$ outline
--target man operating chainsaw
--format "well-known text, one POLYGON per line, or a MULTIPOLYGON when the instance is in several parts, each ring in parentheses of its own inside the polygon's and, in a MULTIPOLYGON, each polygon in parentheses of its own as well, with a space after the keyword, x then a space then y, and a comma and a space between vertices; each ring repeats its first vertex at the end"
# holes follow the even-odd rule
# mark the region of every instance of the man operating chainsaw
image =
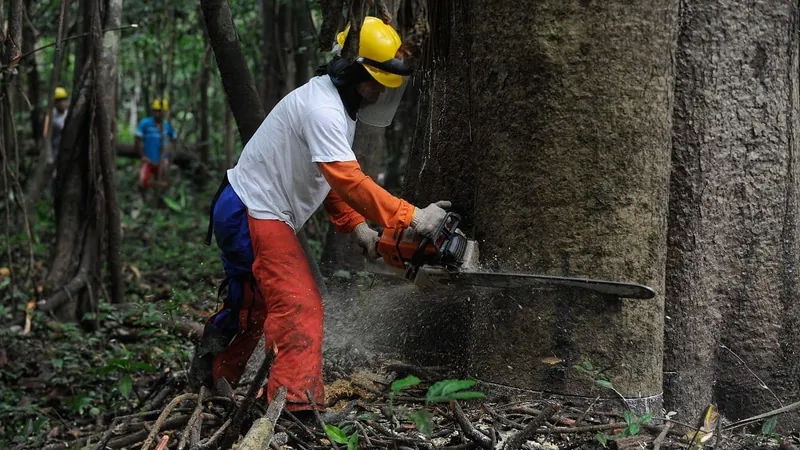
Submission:
MULTIPOLYGON (((287 409, 303 414, 313 409, 308 397, 324 409, 322 370, 323 307, 320 293, 296 234, 319 206, 323 206, 339 232, 352 234, 368 258, 377 259, 378 233, 367 225, 366 220, 385 227, 400 228, 412 227, 422 235, 432 237, 450 205, 446 200, 420 208, 390 194, 362 172, 352 148, 357 119, 374 126, 386 126, 392 120, 411 71, 400 55, 401 39, 392 27, 373 17, 366 17, 361 31, 358 55, 354 63, 337 56, 325 66, 307 83, 291 92, 277 104, 246 145, 235 167, 229 170, 212 204, 207 245, 213 233, 220 249, 228 287, 223 306, 206 324, 203 339, 196 351, 191 370, 192 386, 210 385, 223 377, 234 386, 239 380, 251 354, 264 331, 268 350, 277 349, 266 390, 269 401, 280 386, 287 387, 287 409)), ((337 36, 338 48, 343 47, 348 29, 337 36)))

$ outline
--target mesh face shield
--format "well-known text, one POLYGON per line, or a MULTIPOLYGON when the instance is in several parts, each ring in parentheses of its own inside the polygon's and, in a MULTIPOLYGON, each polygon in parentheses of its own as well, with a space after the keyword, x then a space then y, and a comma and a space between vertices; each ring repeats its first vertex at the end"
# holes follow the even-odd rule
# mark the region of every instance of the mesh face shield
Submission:
POLYGON ((404 78, 402 84, 396 88, 388 88, 383 92, 375 103, 361 107, 356 115, 361 122, 376 127, 386 127, 392 122, 400 103, 408 82, 408 78, 404 78))
POLYGON ((361 57, 357 57, 356 62, 362 64, 376 80, 386 87, 385 91, 381 94, 376 102, 362 107, 358 110, 358 119, 366 124, 377 127, 386 127, 391 123, 395 115, 408 83, 408 76, 412 73, 411 68, 400 59, 396 58, 384 62, 380 62, 361 57))

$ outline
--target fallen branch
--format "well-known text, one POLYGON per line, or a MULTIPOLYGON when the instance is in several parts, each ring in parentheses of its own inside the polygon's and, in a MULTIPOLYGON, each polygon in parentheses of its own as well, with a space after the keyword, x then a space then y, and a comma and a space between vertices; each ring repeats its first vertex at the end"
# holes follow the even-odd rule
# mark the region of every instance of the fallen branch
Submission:
MULTIPOLYGON (((213 448, 217 448, 217 443, 229 427, 231 423, 231 419, 228 419, 211 437, 202 442, 198 445, 197 450, 207 450, 213 448)), ((195 450, 194 448, 191 450, 195 450)))
POLYGON ((466 417, 461 407, 457 401, 453 401, 453 411, 457 421, 465 435, 477 443, 485 449, 490 450, 492 449, 492 445, 491 438, 487 436, 475 428, 466 417))
POLYGON ((204 398, 207 393, 207 387, 202 386, 198 395, 196 406, 186 427, 185 428, 178 445, 178 450, 184 450, 190 437, 197 431, 199 421, 203 407, 203 402, 204 398))
POLYGON ((543 408, 539 415, 522 430, 507 440, 503 450, 519 450, 525 442, 538 432, 538 428, 548 419, 554 414, 557 408, 554 404, 549 404, 543 408))
POLYGON ((285 387, 280 387, 276 392, 274 399, 270 404, 264 417, 257 419, 252 426, 238 447, 238 449, 245 450, 261 450, 269 446, 271 440, 274 434, 276 423, 285 405, 287 391, 285 387))
POLYGON ((175 397, 167 406, 161 414, 152 428, 143 445, 140 450, 148 450, 154 441, 159 431, 164 424, 172 409, 181 402, 187 400, 196 400, 198 396, 193 393, 187 393, 175 397))
POLYGON ((263 362, 251 384, 244 399, 234 414, 231 420, 231 424, 222 442, 222 448, 230 448, 240 434, 240 429, 243 422, 253 405, 259 392, 262 388, 269 373, 276 353, 276 349, 273 345, 272 351, 266 352, 266 356, 263 362))
POLYGON ((800 402, 796 402, 781 408, 737 421, 722 427, 722 431, 729 431, 756 422, 789 412, 800 408, 800 402))
POLYGON ((668 422, 664 427, 660 434, 656 438, 653 442, 653 450, 659 450, 665 439, 669 431, 673 424, 668 422))
MULTIPOLYGON (((143 441, 150 435, 147 429, 144 429, 136 433, 125 436, 112 440, 108 443, 107 448, 115 449, 119 449, 133 445, 143 441)), ((185 415, 166 420, 160 428, 164 431, 173 430, 185 425, 188 421, 190 417, 189 415, 185 415)))
POLYGON ((612 450, 637 450, 647 448, 647 445, 653 440, 652 436, 646 435, 639 435, 613 440, 609 442, 609 445, 612 450))

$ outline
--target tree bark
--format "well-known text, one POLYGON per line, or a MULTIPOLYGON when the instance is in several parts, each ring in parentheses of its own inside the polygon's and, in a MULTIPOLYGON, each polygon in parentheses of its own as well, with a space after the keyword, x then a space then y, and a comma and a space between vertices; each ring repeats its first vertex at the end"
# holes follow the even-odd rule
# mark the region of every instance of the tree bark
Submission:
POLYGON ((210 41, 215 55, 223 86, 229 101, 238 129, 242 143, 247 143, 258 128, 266 115, 260 102, 253 78, 249 69, 233 22, 230 8, 226 0, 202 0, 201 5, 210 41))
POLYGON ((266 112, 271 111, 281 98, 280 80, 281 76, 281 71, 278 58, 279 42, 275 39, 277 30, 276 23, 277 8, 275 0, 262 0, 262 18, 263 22, 262 49, 263 56, 262 65, 262 79, 263 83, 261 91, 261 95, 262 103, 266 112))
POLYGON ((224 145, 223 143, 225 158, 225 165, 222 171, 225 171, 233 167, 234 163, 234 135, 233 130, 234 118, 228 101, 226 99, 225 104, 224 140, 224 145))
POLYGON ((95 181, 93 167, 90 163, 89 120, 93 80, 91 70, 91 64, 87 64, 77 83, 78 89, 73 91, 73 102, 68 115, 62 137, 62 145, 56 163, 57 169, 56 183, 63 188, 57 190, 54 201, 56 217, 56 243, 54 249, 53 258, 44 282, 44 293, 51 297, 39 307, 54 311, 59 320, 74 321, 80 318, 82 312, 79 307, 86 283, 76 285, 73 280, 85 279, 83 273, 94 273, 95 262, 90 258, 90 251, 93 247, 88 241, 97 238, 90 235, 87 230, 97 228, 92 223, 96 214, 95 199, 91 192, 95 181), (68 297, 65 301, 57 301, 58 296, 68 297))
MULTIPOLYGON (((208 92, 210 77, 210 69, 205 59, 203 64, 201 64, 200 93, 200 101, 198 118, 200 130, 200 142, 198 146, 198 152, 202 163, 209 168, 210 160, 210 141, 209 118, 209 103, 208 92)), ((208 37, 205 28, 201 23, 203 38, 204 48, 208 49, 208 37)), ((199 14, 201 22, 202 22, 202 14, 199 14)), ((210 54, 205 57, 210 59, 210 54)))
MULTIPOLYGON (((589 277, 644 283, 662 295, 666 246, 666 217, 672 101, 672 60, 678 16, 677 1, 605 2, 549 0, 521 7, 515 3, 458 2, 428 2, 433 32, 423 85, 422 114, 406 179, 406 192, 421 206, 440 199, 454 200, 456 209, 466 214, 465 231, 480 243, 483 265, 488 269, 589 277)), ((465 326, 469 375, 501 384, 566 393, 591 394, 592 385, 570 368, 586 359, 605 369, 619 392, 633 400, 632 407, 651 410, 660 406, 662 373, 663 297, 647 301, 623 301, 580 292, 524 291, 483 294, 461 306, 471 310, 472 323, 465 326), (548 365, 541 359, 557 355, 565 364, 548 365)))
MULTIPOLYGON (((36 55, 31 55, 26 63, 27 93, 28 98, 32 106, 30 114, 31 135, 38 147, 42 138, 41 133, 41 126, 42 112, 41 103, 42 99, 41 94, 41 84, 36 55)), ((23 28, 23 40, 22 44, 24 54, 34 50, 37 38, 35 32, 29 20, 23 28)), ((33 0, 26 0, 26 10, 30 13, 33 0)))
POLYGON ((27 208, 30 212, 41 198, 45 188, 49 184, 54 166, 54 162, 50 162, 52 149, 51 144, 52 131, 50 124, 52 111, 54 104, 53 93, 60 80, 63 50, 61 42, 64 36, 67 19, 67 0, 61 0, 54 54, 54 62, 50 77, 47 106, 44 117, 44 128, 35 130, 35 134, 41 133, 42 138, 37 140, 39 144, 39 153, 33 173, 28 182, 26 188, 25 200, 27 204, 27 208))
MULTIPOLYGON (((780 1, 757 3, 738 1, 722 3, 682 0, 681 28, 678 42, 669 220, 669 249, 667 263, 665 371, 666 406, 686 417, 697 416, 710 401, 718 402, 722 414, 733 421, 758 411, 771 410, 800 395, 800 348, 796 336, 800 332, 798 296, 798 200, 800 175, 798 161, 798 24, 798 2, 780 1)), ((794 412, 778 421, 786 427, 800 425, 800 414, 794 412)))
MULTIPOLYGON (((120 208, 117 197, 115 136, 116 126, 116 86, 117 60, 119 52, 119 31, 103 33, 103 18, 101 17, 100 0, 96 0, 92 16, 92 30, 95 76, 95 99, 96 117, 95 124, 97 128, 99 148, 100 164, 102 174, 107 228, 107 264, 110 280, 111 303, 122 303, 124 299, 123 294, 121 228, 120 208)), ((107 0, 105 15, 105 28, 117 28, 121 25, 122 0, 107 0)))

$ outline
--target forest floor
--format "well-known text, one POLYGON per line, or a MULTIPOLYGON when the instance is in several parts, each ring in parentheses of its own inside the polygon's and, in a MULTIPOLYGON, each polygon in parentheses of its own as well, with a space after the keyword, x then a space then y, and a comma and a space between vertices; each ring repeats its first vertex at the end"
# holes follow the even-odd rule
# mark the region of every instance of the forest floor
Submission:
MULTIPOLYGON (((84 326, 58 322, 28 307, 32 295, 12 282, 7 273, 24 274, 28 263, 25 232, 9 235, 13 262, 6 272, 0 268, 0 355, 0 448, 38 449, 97 448, 103 437, 108 448, 140 448, 150 434, 155 438, 149 448, 178 448, 183 437, 200 448, 214 448, 212 437, 239 408, 246 412, 242 432, 266 410, 262 392, 256 390, 248 397, 246 381, 230 398, 218 393, 204 397, 201 408, 196 408, 196 399, 186 395, 170 412, 167 403, 186 392, 186 374, 194 343, 191 336, 202 322, 218 307, 217 288, 222 279, 216 246, 204 246, 208 203, 217 187, 213 181, 200 190, 178 172, 172 172, 166 208, 153 208, 136 202, 136 161, 120 160, 119 176, 127 307, 115 308, 103 301, 98 313, 84 317, 84 326), (246 406, 254 393, 259 398, 253 406, 246 406), (187 427, 192 415, 202 419, 187 427), (165 422, 157 420, 166 407, 165 422)), ((278 422, 272 448, 284 446, 301 450, 374 448, 402 450, 444 448, 451 450, 506 448, 546 449, 653 448, 649 443, 663 431, 665 422, 658 417, 621 414, 614 408, 592 402, 544 395, 502 396, 488 400, 473 398, 482 386, 451 379, 434 368, 421 368, 379 358, 359 369, 330 357, 325 366, 327 413, 319 417, 327 426, 325 431, 304 428, 285 413, 278 422)), ((778 448, 779 435, 757 422, 747 435, 745 428, 712 437, 707 444, 730 449, 778 448)), ((34 279, 40 278, 48 259, 55 231, 53 213, 45 201, 37 211, 34 251, 34 279)), ((663 448, 689 448, 680 438, 691 429, 675 424, 664 436, 663 448)))

